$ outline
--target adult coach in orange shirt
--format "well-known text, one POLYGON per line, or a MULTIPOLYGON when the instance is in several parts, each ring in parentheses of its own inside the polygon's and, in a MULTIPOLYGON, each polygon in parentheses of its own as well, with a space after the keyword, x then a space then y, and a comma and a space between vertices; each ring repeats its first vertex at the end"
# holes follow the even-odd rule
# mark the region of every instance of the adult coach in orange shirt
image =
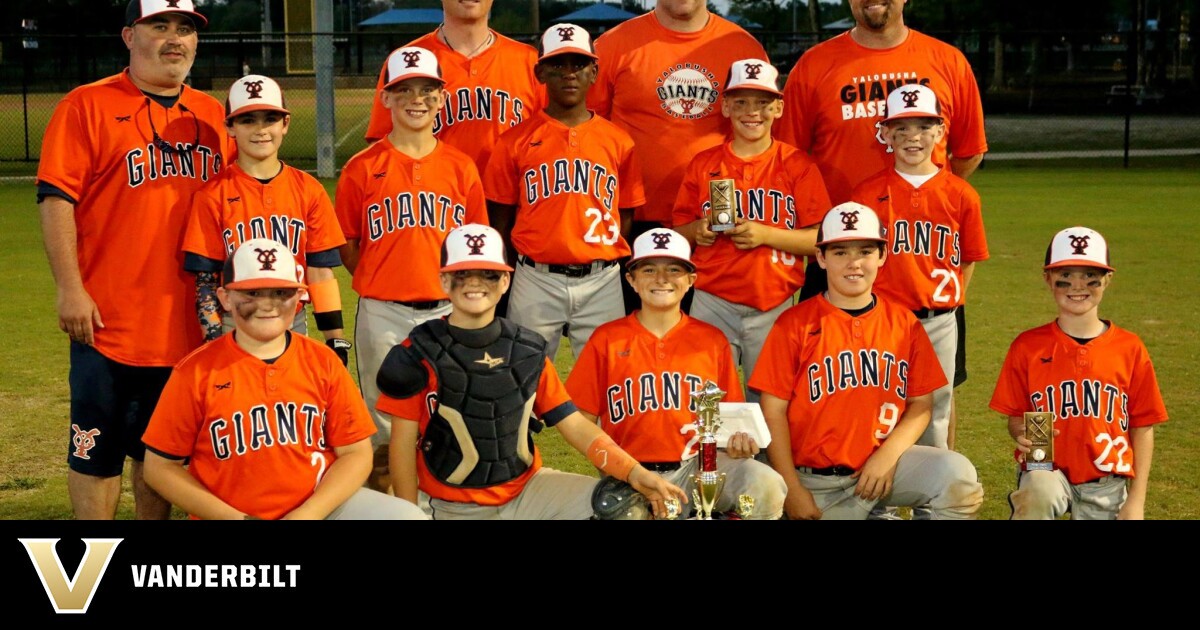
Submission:
POLYGON ((182 269, 181 243, 192 193, 222 169, 229 142, 224 129, 224 108, 217 100, 182 84, 193 64, 198 41, 197 27, 207 24, 190 0, 131 0, 121 36, 131 55, 128 69, 72 91, 57 106, 45 133, 38 175, 38 201, 46 251, 56 284, 59 327, 70 336, 71 441, 68 451, 68 492, 78 519, 113 519, 120 495, 120 482, 126 455, 133 458, 132 476, 138 519, 167 518, 170 506, 143 482, 141 437, 173 365, 202 342, 193 307, 195 292, 191 276, 182 269))
MULTIPOLYGON (((533 74, 538 52, 532 47, 506 37, 489 28, 487 20, 494 0, 443 0, 444 22, 434 31, 407 44, 432 51, 438 59, 448 95, 447 103, 437 118, 433 129, 435 136, 471 156, 480 174, 484 172, 498 136, 541 110, 545 101, 545 91, 533 74)), ((370 142, 384 138, 392 129, 390 114, 376 97, 365 138, 370 142)), ((381 72, 377 93, 382 89, 384 76, 381 72)))
MULTIPOLYGON (((720 95, 730 66, 739 59, 769 59, 760 43, 738 25, 708 11, 705 0, 659 0, 651 12, 618 25, 596 40, 599 74, 588 96, 588 108, 613 122, 633 137, 637 157, 642 166, 647 201, 635 214, 630 239, 656 227, 671 227, 673 204, 687 166, 698 152, 723 142, 731 127, 721 113, 720 95)), ((629 286, 624 287, 627 314, 641 302, 629 286)))

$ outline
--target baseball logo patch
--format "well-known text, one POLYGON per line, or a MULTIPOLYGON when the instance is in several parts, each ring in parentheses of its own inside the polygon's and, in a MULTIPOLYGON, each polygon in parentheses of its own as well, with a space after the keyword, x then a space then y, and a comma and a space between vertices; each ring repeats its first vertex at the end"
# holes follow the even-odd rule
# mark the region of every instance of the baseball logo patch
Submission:
POLYGON ((260 269, 262 271, 271 271, 275 269, 273 265, 277 259, 277 250, 273 248, 266 250, 256 248, 254 252, 257 252, 257 261, 262 265, 260 269))
POLYGON ((166 0, 167 8, 171 8, 180 9, 179 4, 180 0, 166 0))
POLYGON ((91 460, 87 452, 96 446, 96 437, 102 433, 99 429, 82 430, 77 424, 72 424, 72 443, 75 448, 73 456, 85 460, 91 460))
POLYGON ((402 57, 406 64, 405 68, 413 68, 417 67, 421 56, 421 51, 406 51, 402 53, 402 57))
POLYGON ((670 243, 672 235, 666 232, 659 233, 656 233, 651 237, 655 245, 654 249, 658 250, 661 249, 663 250, 668 249, 668 244, 670 243))
POLYGON ((683 63, 672 66, 661 72, 656 82, 656 93, 663 111, 672 117, 688 120, 703 118, 713 112, 715 104, 720 96, 719 85, 715 75, 699 64, 683 63))
POLYGON ((261 93, 263 89, 264 80, 258 80, 256 81, 248 81, 244 83, 244 88, 248 95, 248 99, 262 99, 261 93))
POLYGON ((905 104, 905 108, 915 108, 919 99, 919 91, 915 90, 905 91, 901 92, 901 97, 905 104))
POLYGON ((839 212, 845 230, 849 231, 856 230, 857 223, 859 220, 859 210, 847 212, 843 211, 839 212))
POLYGON ((1073 248, 1073 255, 1086 255, 1086 250, 1089 244, 1090 235, 1079 236, 1069 235, 1070 243, 1073 248))
POLYGON ((478 256, 483 255, 482 249, 485 245, 485 234, 480 234, 476 235, 466 234, 465 238, 467 245, 470 249, 467 255, 478 256))
POLYGON ((574 27, 557 27, 557 32, 560 37, 561 42, 573 41, 574 31, 575 31, 574 27))
POLYGON ((763 65, 759 63, 752 64, 748 63, 744 67, 747 79, 753 80, 757 79, 762 70, 763 65))

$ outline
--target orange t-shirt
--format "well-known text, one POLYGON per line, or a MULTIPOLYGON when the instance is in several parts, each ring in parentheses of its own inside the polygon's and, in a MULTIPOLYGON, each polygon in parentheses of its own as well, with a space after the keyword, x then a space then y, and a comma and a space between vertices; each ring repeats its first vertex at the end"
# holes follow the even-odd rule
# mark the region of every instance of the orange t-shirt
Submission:
POLYGON ((633 141, 628 134, 606 119, 596 116, 581 125, 569 127, 540 111, 530 119, 500 137, 484 176, 484 186, 489 200, 518 207, 511 235, 515 250, 537 261, 552 264, 576 264, 602 260, 613 260, 630 255, 630 246, 621 235, 620 208, 635 208, 646 203, 641 172, 635 157, 633 141))
POLYGON ((843 465, 858 470, 890 434, 905 411, 907 398, 929 394, 948 383, 924 328, 911 312, 880 297, 875 307, 856 318, 829 303, 821 294, 785 310, 769 333, 748 386, 786 401, 794 465, 820 468, 843 465))
POLYGON ((300 264, 307 269, 306 254, 326 251, 338 248, 346 242, 325 189, 314 177, 300 170, 285 165, 278 175, 265 184, 248 174, 235 162, 193 196, 189 225, 183 240, 183 251, 221 262, 246 240, 257 238, 269 238, 286 246, 300 264))
POLYGON ((937 95, 947 128, 943 143, 935 152, 934 162, 947 165, 947 152, 960 159, 987 152, 982 106, 978 86, 969 64, 959 49, 911 29, 904 43, 889 49, 870 49, 857 44, 847 32, 805 51, 790 74, 784 91, 785 110, 773 128, 774 136, 812 154, 820 167, 833 204, 847 202, 855 185, 895 162, 879 138, 875 124, 883 119, 887 95, 899 85, 918 83, 929 86, 937 95))
POLYGON ((486 202, 476 167, 468 156, 441 140, 433 152, 420 159, 409 157, 384 138, 352 157, 344 167, 339 179, 335 196, 335 211, 345 238, 359 240, 359 260, 353 275, 353 288, 360 296, 378 300, 411 302, 447 299, 438 277, 442 242, 450 231, 465 224, 488 224, 486 202))
MULTIPOLYGON (((417 471, 419 489, 434 498, 455 502, 494 506, 506 504, 520 494, 530 479, 542 465, 541 451, 534 446, 534 460, 525 472, 513 479, 500 484, 484 488, 460 488, 444 484, 429 471, 422 451, 418 450, 417 471)), ((428 384, 423 391, 408 398, 400 399, 381 394, 376 404, 378 410, 400 419, 417 422, 419 433, 423 435, 438 405, 438 383, 436 373, 427 361, 422 361, 429 375, 428 384)), ((550 427, 576 410, 551 361, 547 358, 540 377, 533 409, 535 414, 550 427)), ((405 339, 404 346, 411 346, 411 339, 405 339)))
POLYGON ((1055 321, 1023 333, 1011 344, 990 403, 992 409, 1006 416, 1022 416, 1024 412, 1051 412, 1055 414, 1054 427, 1061 432, 1054 439, 1054 463, 1074 485, 1111 474, 1134 477, 1136 469, 1130 427, 1144 427, 1166 421, 1168 417, 1148 351, 1138 336, 1110 323, 1107 331, 1083 345, 1063 332, 1055 321))
MULTIPOLYGON (((511 39, 491 30, 495 42, 476 57, 469 58, 447 46, 435 31, 406 44, 431 50, 437 58, 450 97, 434 124, 433 134, 470 156, 480 173, 484 172, 494 145, 501 133, 527 119, 542 109, 546 100, 545 88, 537 82, 533 69, 537 59, 537 51, 529 45, 511 39)), ((381 69, 366 135, 366 141, 372 142, 388 135, 392 129, 391 114, 378 100, 385 72, 381 69)))
POLYGON ((980 197, 967 182, 945 168, 916 189, 890 166, 859 184, 852 194, 852 200, 872 208, 888 228, 889 250, 873 289, 876 293, 910 310, 925 309, 950 309, 963 304, 965 299, 962 265, 987 259, 989 255, 983 223, 980 197))
POLYGON ((660 340, 639 322, 636 313, 603 325, 595 330, 572 369, 566 384, 568 393, 580 409, 599 418, 602 428, 623 449, 640 462, 677 462, 692 458, 699 453, 695 403, 690 394, 703 388, 706 381, 712 381, 726 392, 725 402, 743 402, 744 397, 729 345, 723 333, 713 326, 684 314, 680 322, 660 340))
POLYGON ((144 95, 124 72, 72 90, 56 107, 45 132, 37 180, 56 187, 75 199, 76 245, 83 284, 97 306, 106 327, 95 329, 95 346, 104 356, 124 364, 138 366, 172 366, 203 341, 196 322, 194 277, 183 270, 182 242, 193 192, 219 173, 236 150, 224 128, 224 107, 208 95, 183 86, 178 102, 168 110, 144 95), (151 120, 160 137, 178 150, 194 144, 190 150, 172 154, 161 151, 153 140, 151 120))
POLYGON ((188 472, 214 495, 242 512, 264 519, 279 519, 308 500, 325 472, 336 460, 335 448, 350 445, 372 436, 376 430, 357 387, 335 353, 316 340, 290 333, 290 342, 284 353, 270 364, 245 352, 236 342, 233 331, 193 352, 174 368, 142 439, 149 449, 173 459, 190 458, 188 472))
POLYGON ((629 133, 633 139, 643 172, 648 201, 634 218, 670 226, 673 203, 691 156, 726 139, 730 126, 721 113, 719 100, 731 64, 746 58, 768 59, 761 44, 737 25, 713 13, 704 29, 693 33, 679 33, 662 26, 652 11, 612 28, 594 42, 599 61, 599 74, 588 95, 588 106, 629 133))
MULTIPOLYGON (((708 180, 733 178, 737 192, 736 202, 742 217, 780 229, 798 229, 819 224, 830 207, 828 197, 818 169, 807 155, 782 142, 776 141, 765 152, 751 158, 741 158, 734 154, 729 143, 713 147, 695 156, 687 170, 674 206, 673 223, 677 226, 687 224, 707 215, 710 208, 708 180)), ((738 250, 728 237, 719 237, 712 246, 696 246, 690 258, 697 268, 698 278, 696 288, 735 303, 751 306, 763 311, 773 309, 788 299, 804 284, 803 266, 795 255, 766 247, 758 247, 752 250, 738 250)))

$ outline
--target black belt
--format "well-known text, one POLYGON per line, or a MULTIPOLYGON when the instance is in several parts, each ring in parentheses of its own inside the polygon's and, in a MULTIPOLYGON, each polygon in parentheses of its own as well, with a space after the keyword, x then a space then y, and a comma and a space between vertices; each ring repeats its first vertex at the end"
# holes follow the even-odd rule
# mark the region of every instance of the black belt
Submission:
POLYGON ((811 474, 822 476, 837 476, 841 477, 850 476, 856 472, 855 469, 845 466, 840 465, 824 468, 801 467, 805 469, 811 474))
POLYGON ((411 302, 401 301, 391 301, 391 303, 408 307, 415 310, 433 310, 441 307, 449 303, 449 300, 434 300, 430 301, 415 301, 411 302))
POLYGON ((654 472, 670 472, 678 470, 681 466, 681 462, 676 461, 674 462, 638 462, 648 470, 654 472))
POLYGON ((923 309, 914 310, 913 313, 918 319, 925 319, 954 312, 955 308, 947 309, 931 309, 925 308, 923 309))
POLYGON ((563 275, 574 278, 586 277, 592 274, 616 265, 617 260, 597 261, 590 263, 567 265, 538 263, 526 256, 520 255, 517 260, 522 264, 546 272, 563 275))

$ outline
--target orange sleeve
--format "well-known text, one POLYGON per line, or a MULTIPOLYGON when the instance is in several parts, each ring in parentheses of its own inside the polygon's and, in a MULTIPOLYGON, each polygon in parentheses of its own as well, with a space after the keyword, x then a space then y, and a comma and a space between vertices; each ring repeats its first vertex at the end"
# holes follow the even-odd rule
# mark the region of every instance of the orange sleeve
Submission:
POLYGON ((474 162, 467 158, 465 164, 461 167, 464 174, 465 182, 467 212, 465 219, 465 224, 472 224, 489 225, 486 203, 485 190, 474 162))
POLYGON ((620 198, 618 202, 618 208, 634 208, 644 205, 646 201, 645 187, 642 176, 642 167, 633 146, 633 142, 630 138, 623 146, 624 154, 619 167, 619 180, 620 198))
POLYGON ((383 106, 380 97, 383 89, 386 66, 386 57, 384 64, 380 69, 375 88, 372 94, 372 102, 368 125, 364 138, 368 144, 376 141, 388 135, 392 129, 391 112, 383 106))
POLYGON ((963 182, 965 188, 961 203, 960 228, 962 255, 962 263, 967 263, 980 261, 988 259, 990 255, 986 239, 980 196, 969 184, 963 182))
POLYGON ((1018 337, 1010 346, 1001 368, 989 406, 993 410, 1006 416, 1013 416, 1020 415, 1031 408, 1028 398, 1027 371, 1025 359, 1020 344, 1022 338, 1018 337))
MULTIPOLYGON (((350 445, 376 434, 376 428, 364 400, 349 373, 334 357, 321 356, 325 369, 331 376, 329 387, 325 435, 330 447, 337 447, 350 445)), ((326 352, 325 347, 316 347, 317 352, 326 352)))
POLYGON ((796 201, 796 228, 804 228, 819 224, 832 206, 824 180, 814 161, 802 152, 795 152, 789 159, 791 170, 795 171, 793 196, 796 201))
POLYGON ((955 49, 955 71, 957 78, 954 88, 954 108, 953 117, 950 122, 947 148, 952 156, 958 158, 966 158, 985 153, 988 149, 986 140, 983 111, 980 93, 973 71, 964 56, 955 49))
POLYGON ((307 253, 321 252, 337 248, 345 244, 346 240, 337 219, 333 206, 325 189, 315 178, 303 174, 304 198, 308 205, 306 221, 308 232, 306 243, 307 253))
POLYGON ((603 370, 605 363, 602 356, 608 344, 607 336, 600 330, 596 330, 586 344, 568 376, 565 386, 569 395, 579 409, 591 415, 600 416, 603 402, 600 390, 607 381, 607 377, 603 370))
POLYGON ((222 261, 227 257, 223 234, 221 195, 215 182, 196 192, 193 196, 188 223, 184 237, 182 250, 213 260, 222 261))
POLYGON ((1165 421, 1168 417, 1158 384, 1155 370, 1145 346, 1139 342, 1137 346, 1137 355, 1131 363, 1135 366, 1132 372, 1132 378, 1129 396, 1130 400, 1128 413, 1131 427, 1142 427, 1165 421))
POLYGON ((362 191, 357 176, 358 167, 356 161, 352 159, 344 168, 339 178, 335 194, 335 213, 344 238, 349 239, 360 239, 362 216, 362 191))
POLYGON ((79 202, 88 192, 86 188, 92 179, 92 166, 89 152, 83 143, 89 136, 81 119, 82 115, 69 96, 58 103, 43 136, 42 151, 37 174, 38 181, 55 186, 79 202))
POLYGON ((483 175, 484 187, 487 192, 487 198, 494 202, 509 205, 519 205, 518 181, 520 176, 518 172, 513 151, 514 145, 515 131, 511 130, 501 135, 493 149, 487 166, 483 175))
POLYGON ((193 454, 202 417, 197 391, 191 378, 192 371, 187 369, 186 363, 174 370, 165 386, 142 438, 142 442, 155 451, 181 458, 189 457, 193 454))
POLYGON ((611 119, 612 99, 615 80, 615 73, 619 63, 620 44, 614 40, 611 32, 596 38, 594 45, 598 59, 599 71, 595 81, 588 91, 587 98, 587 107, 606 119, 611 119))
POLYGON ((699 189, 700 174, 703 169, 699 156, 688 165, 675 200, 672 215, 673 226, 681 226, 699 219, 703 216, 702 202, 700 198, 699 189))
POLYGON ((811 127, 805 116, 810 104, 804 102, 804 87, 803 68, 805 61, 803 54, 789 74, 784 89, 784 111, 782 116, 774 122, 773 135, 776 139, 796 147, 806 153, 810 151, 812 146, 811 127))
MULTIPOLYGON (((566 412, 574 411, 575 407, 563 383, 560 379, 553 363, 547 358, 540 378, 534 408, 536 414, 541 417, 552 413, 566 415, 566 412), (564 406, 569 406, 569 411, 564 406)), ((556 418, 552 416, 547 421, 548 426, 554 424, 562 417, 556 418)))
POLYGON ((745 402, 745 397, 733 358, 731 347, 722 333, 720 336, 714 336, 713 343, 719 348, 718 375, 719 381, 718 386, 727 393, 722 400, 726 402, 745 402))
POLYGON ((942 370, 935 351, 920 321, 910 316, 908 333, 911 339, 912 349, 905 398, 909 399, 931 393, 935 390, 947 384, 945 374, 942 370))
POLYGON ((784 400, 790 400, 793 395, 793 386, 798 376, 799 364, 802 348, 793 342, 794 338, 791 328, 791 318, 786 310, 780 317, 770 331, 765 341, 754 371, 748 382, 749 387, 784 400))

